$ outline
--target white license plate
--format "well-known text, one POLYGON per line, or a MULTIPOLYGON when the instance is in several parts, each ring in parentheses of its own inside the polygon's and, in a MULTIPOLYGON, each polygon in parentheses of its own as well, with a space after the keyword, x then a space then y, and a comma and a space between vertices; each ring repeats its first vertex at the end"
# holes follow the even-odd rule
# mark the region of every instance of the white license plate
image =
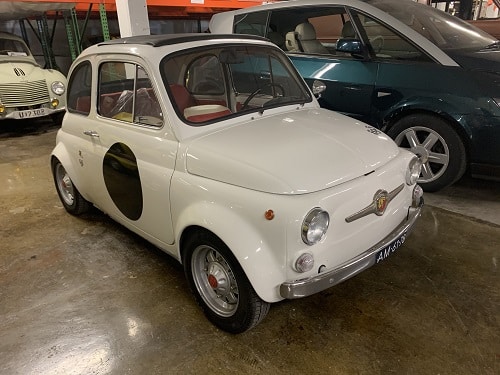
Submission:
POLYGON ((376 264, 382 262, 395 252, 398 248, 402 246, 405 241, 407 234, 408 233, 403 233, 402 235, 381 250, 376 253, 375 258, 375 262, 376 264))
POLYGON ((19 111, 17 113, 17 118, 22 119, 28 118, 32 118, 44 116, 47 114, 45 108, 40 108, 38 109, 27 110, 19 111))

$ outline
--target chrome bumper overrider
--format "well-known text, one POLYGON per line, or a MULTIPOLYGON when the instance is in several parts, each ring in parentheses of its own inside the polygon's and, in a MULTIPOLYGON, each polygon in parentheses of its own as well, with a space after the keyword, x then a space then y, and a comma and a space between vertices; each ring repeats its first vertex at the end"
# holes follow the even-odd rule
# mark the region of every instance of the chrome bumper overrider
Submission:
POLYGON ((355 258, 334 269, 310 277, 289 282, 285 282, 280 285, 280 294, 282 298, 289 299, 299 298, 315 294, 350 278, 372 266, 376 263, 375 257, 378 251, 383 249, 403 235, 411 232, 417 219, 420 215, 423 204, 423 198, 421 198, 418 207, 410 207, 407 218, 386 237, 378 243, 355 258))

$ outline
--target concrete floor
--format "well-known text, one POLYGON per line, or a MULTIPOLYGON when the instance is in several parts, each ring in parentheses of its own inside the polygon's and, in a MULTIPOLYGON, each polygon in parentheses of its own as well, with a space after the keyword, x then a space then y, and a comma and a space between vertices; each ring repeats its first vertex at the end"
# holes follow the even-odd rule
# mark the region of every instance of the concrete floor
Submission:
POLYGON ((255 374, 500 374, 500 183, 466 179, 438 194, 427 194, 427 205, 415 231, 391 259, 331 289, 308 298, 274 304, 265 320, 251 331, 241 335, 232 335, 219 331, 206 320, 190 294, 182 269, 175 261, 97 211, 82 218, 75 218, 65 212, 56 194, 50 173, 48 156, 54 144, 56 127, 50 124, 25 124, 17 131, 12 124, 0 131, 0 374, 255 374))

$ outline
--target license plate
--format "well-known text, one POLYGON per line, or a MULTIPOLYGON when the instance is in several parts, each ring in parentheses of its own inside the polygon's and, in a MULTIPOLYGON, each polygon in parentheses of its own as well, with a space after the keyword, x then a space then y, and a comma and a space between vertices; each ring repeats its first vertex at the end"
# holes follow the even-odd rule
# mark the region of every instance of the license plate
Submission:
POLYGON ((38 117, 43 116, 47 115, 46 114, 45 108, 40 108, 38 109, 27 110, 19 111, 17 113, 17 118, 21 119, 38 117))
POLYGON ((388 245, 376 253, 375 258, 375 262, 376 264, 382 262, 395 252, 398 248, 402 246, 405 241, 407 234, 408 233, 403 233, 402 235, 393 241, 388 245))

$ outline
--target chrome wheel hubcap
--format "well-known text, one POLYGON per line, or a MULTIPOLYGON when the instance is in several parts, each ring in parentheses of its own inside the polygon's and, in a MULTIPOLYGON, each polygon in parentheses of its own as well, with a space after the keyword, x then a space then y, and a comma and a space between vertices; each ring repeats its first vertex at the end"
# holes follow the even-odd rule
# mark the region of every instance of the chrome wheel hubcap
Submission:
POLYGON ((67 174, 64 168, 61 164, 58 164, 56 168, 56 179, 58 188, 62 198, 65 203, 70 206, 74 204, 74 187, 71 180, 67 174))
POLYGON ((421 174, 418 183, 426 183, 434 181, 443 175, 448 167, 450 158, 448 145, 442 136, 432 129, 425 127, 412 127, 402 132, 396 137, 395 141, 398 146, 409 150, 421 158, 423 164, 421 174))
POLYGON ((204 301, 211 309, 219 315, 225 317, 231 317, 235 312, 239 303, 239 295, 238 286, 233 272, 226 260, 218 251, 209 246, 201 245, 194 250, 191 262, 193 278, 196 287, 204 301))

